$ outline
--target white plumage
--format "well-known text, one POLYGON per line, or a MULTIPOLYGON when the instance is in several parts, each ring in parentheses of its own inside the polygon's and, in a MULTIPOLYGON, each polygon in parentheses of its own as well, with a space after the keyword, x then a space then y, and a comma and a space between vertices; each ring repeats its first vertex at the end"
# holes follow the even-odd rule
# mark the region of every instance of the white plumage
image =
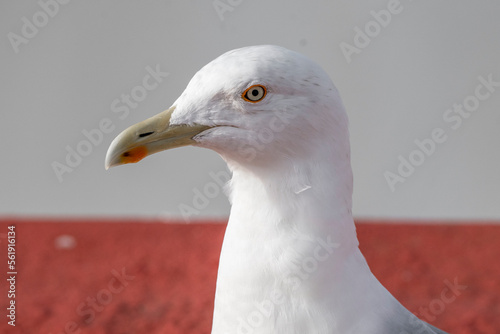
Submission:
POLYGON ((227 52, 202 68, 192 79, 186 89, 169 110, 127 129, 113 141, 106 158, 106 167, 141 160, 144 156, 169 148, 192 144, 219 152, 233 173, 227 190, 232 207, 220 257, 212 334, 252 333, 257 334, 309 334, 444 333, 421 321, 403 307, 373 276, 359 248, 351 212, 352 182, 347 116, 337 90, 325 72, 311 60, 295 52, 276 46, 253 46, 227 52))

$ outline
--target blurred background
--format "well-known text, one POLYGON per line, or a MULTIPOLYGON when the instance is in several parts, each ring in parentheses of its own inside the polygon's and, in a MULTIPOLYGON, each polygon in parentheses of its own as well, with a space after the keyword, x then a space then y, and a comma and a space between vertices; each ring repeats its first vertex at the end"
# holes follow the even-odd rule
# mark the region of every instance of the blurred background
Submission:
MULTIPOLYGON (((139 164, 104 170, 104 159, 109 144, 123 129, 167 109, 183 91, 192 76, 204 65, 228 50, 250 45, 275 44, 303 53, 320 64, 328 72, 340 92, 349 115, 354 183, 353 213, 357 222, 372 222, 358 225, 361 247, 377 277, 413 312, 436 304, 446 280, 468 285, 467 293, 427 320, 454 333, 495 333, 500 313, 500 276, 494 265, 500 231, 500 61, 500 1, 431 1, 393 0, 359 1, 246 1, 242 0, 136 1, 89 1, 41 0, 30 2, 1 2, 0 7, 1 57, 0 68, 1 86, 0 245, 6 242, 7 226, 17 225, 21 268, 19 327, 8 329, 20 333, 69 333, 77 329, 87 333, 209 333, 218 255, 230 207, 219 180, 230 177, 224 162, 212 151, 188 147, 150 156, 139 164), (87 296, 97 296, 123 267, 137 279, 93 320, 74 313, 87 296), (180 224, 144 224, 153 222, 172 222, 180 224), (395 269, 396 262, 405 268, 395 269)), ((2 309, 7 298, 0 298, 2 309)))
POLYGON ((1 4, 0 29, 3 33, 1 52, 1 109, 0 138, 2 145, 0 213, 10 215, 146 216, 184 218, 180 207, 184 204, 196 209, 188 220, 227 217, 229 206, 223 192, 195 207, 196 188, 204 195, 203 187, 213 181, 210 175, 227 169, 217 153, 195 148, 184 148, 152 156, 140 164, 104 171, 105 152, 113 138, 126 127, 168 108, 183 90, 196 71, 220 54, 238 47, 261 44, 277 44, 305 54, 319 63, 329 74, 340 91, 350 118, 354 180, 354 213, 356 217, 499 220, 500 216, 499 194, 500 171, 500 111, 500 42, 498 38, 500 3, 493 1, 372 1, 350 2, 344 1, 274 2, 233 0, 197 1, 93 1, 60 3, 50 0, 35 2, 6 2, 1 4), (413 152, 420 149, 414 142, 431 138, 435 128, 443 129, 445 140, 430 154, 413 152), (498 84, 478 90, 481 98, 473 99, 481 78, 498 84), (145 84, 151 89, 145 89, 143 80, 151 71, 158 75, 145 84), (452 108, 465 104, 463 116, 452 108), (415 167, 404 167, 400 156, 415 167), (106 133, 100 129, 101 121, 107 124, 106 133))

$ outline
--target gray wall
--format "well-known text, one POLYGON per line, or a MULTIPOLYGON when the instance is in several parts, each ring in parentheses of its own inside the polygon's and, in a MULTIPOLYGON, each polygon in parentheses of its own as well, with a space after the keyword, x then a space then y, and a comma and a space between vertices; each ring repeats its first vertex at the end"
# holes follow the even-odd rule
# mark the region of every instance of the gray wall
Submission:
POLYGON ((342 94, 351 122, 352 158, 355 179, 354 212, 357 217, 390 217, 468 219, 500 219, 499 191, 500 187, 500 86, 485 87, 484 81, 500 82, 500 3, 496 1, 319 1, 254 1, 228 0, 206 1, 74 1, 59 4, 53 0, 35 2, 2 2, 0 11, 1 51, 1 117, 0 214, 45 215, 107 215, 184 217, 188 220, 228 216, 229 204, 211 175, 227 176, 223 161, 214 152, 195 148, 178 149, 153 156, 138 164, 104 171, 104 157, 109 143, 123 128, 168 108, 199 68, 223 52, 242 46, 260 44, 278 44, 303 53, 318 61, 331 76, 342 94), (144 88, 143 79, 152 71, 160 71, 155 85, 144 88), (85 154, 80 160, 66 161, 67 152, 78 149, 85 154), (400 166, 402 159, 412 162, 416 167, 400 166), (123 99, 125 95, 133 95, 129 107, 123 99), (427 145, 421 150, 415 142, 419 140, 427 145), (394 183, 392 189, 386 178, 390 174, 394 183), (93 142, 86 138, 85 131, 91 134, 93 142))

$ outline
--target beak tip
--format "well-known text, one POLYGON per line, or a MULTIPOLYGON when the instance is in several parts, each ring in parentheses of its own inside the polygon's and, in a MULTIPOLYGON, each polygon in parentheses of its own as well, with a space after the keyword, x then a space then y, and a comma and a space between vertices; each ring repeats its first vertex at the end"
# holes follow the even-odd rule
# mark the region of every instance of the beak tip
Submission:
POLYGON ((115 157, 111 158, 112 157, 107 156, 105 160, 105 162, 104 166, 105 170, 108 170, 113 167, 126 163, 115 157))
POLYGON ((113 154, 112 153, 111 155, 109 150, 105 158, 105 162, 104 166, 105 170, 109 170, 112 167, 116 165, 116 163, 112 157, 113 154))

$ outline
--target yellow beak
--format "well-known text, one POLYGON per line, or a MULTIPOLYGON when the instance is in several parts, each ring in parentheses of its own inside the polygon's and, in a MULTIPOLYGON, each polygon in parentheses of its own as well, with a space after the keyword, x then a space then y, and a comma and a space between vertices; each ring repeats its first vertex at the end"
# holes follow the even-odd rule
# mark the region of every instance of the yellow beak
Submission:
POLYGON ((134 163, 138 162, 147 156, 165 150, 190 145, 194 143, 193 137, 202 132, 212 127, 210 126, 196 124, 191 126, 185 125, 170 125, 170 119, 175 106, 152 117, 134 125, 128 128, 121 133, 114 139, 109 148, 106 155, 105 164, 106 169, 112 167, 129 163, 134 163))

